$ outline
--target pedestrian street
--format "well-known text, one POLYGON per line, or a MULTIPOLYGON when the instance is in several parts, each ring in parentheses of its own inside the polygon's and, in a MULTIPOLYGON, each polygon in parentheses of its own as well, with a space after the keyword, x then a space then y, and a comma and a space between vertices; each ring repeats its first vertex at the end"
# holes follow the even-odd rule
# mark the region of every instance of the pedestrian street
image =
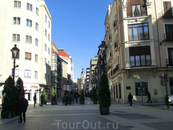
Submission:
POLYGON ((173 114, 173 106, 170 106, 170 108, 168 111, 164 105, 154 107, 150 106, 142 106, 139 104, 132 104, 132 107, 128 104, 124 104, 114 103, 110 106, 110 115, 100 115, 99 110, 99 105, 92 102, 90 98, 85 98, 85 105, 77 104, 72 104, 65 106, 60 100, 57 105, 52 105, 48 103, 42 107, 37 104, 36 103, 36 107, 33 107, 33 103, 29 105, 26 115, 26 123, 18 123, 18 116, 8 119, 0 119, 0 129, 3 130, 59 130, 78 130, 76 129, 83 130, 100 130, 98 129, 112 130, 116 129, 121 130, 161 130, 165 129, 168 130, 172 130, 173 126, 173 117, 169 116, 173 114))

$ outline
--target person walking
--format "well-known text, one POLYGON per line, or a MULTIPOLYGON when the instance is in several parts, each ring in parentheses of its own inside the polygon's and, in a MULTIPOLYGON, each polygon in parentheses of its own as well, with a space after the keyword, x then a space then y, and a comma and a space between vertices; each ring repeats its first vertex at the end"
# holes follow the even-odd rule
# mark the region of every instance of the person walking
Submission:
POLYGON ((67 106, 68 95, 66 93, 65 98, 65 106, 67 106))
POLYGON ((26 98, 25 100, 23 93, 21 96, 21 100, 20 98, 18 103, 19 105, 20 119, 21 120, 17 123, 22 123, 22 113, 23 115, 23 120, 25 124, 26 120, 26 111, 28 106, 28 102, 26 98))
POLYGON ((76 104, 78 104, 78 95, 76 93, 76 104))
POLYGON ((151 94, 150 96, 149 90, 147 96, 148 96, 148 100, 147 102, 148 104, 150 100, 150 103, 152 103, 151 98, 151 94))
POLYGON ((132 101, 133 97, 129 91, 129 93, 128 98, 130 106, 132 106, 132 101))
POLYGON ((36 100, 36 93, 33 98, 34 100, 34 106, 35 108, 36 100))

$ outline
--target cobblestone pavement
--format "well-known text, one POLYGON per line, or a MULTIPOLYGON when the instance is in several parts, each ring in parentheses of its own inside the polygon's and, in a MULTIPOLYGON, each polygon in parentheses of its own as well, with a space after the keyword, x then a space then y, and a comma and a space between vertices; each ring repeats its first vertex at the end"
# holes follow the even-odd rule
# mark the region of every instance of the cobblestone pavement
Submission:
POLYGON ((113 102, 110 108, 110 115, 100 115, 99 110, 99 104, 94 104, 88 97, 85 101, 85 105, 75 104, 64 106, 63 102, 58 102, 58 105, 50 105, 50 102, 42 107, 38 106, 34 107, 30 104, 27 111, 26 123, 18 124, 18 116, 8 119, 0 119, 0 129, 5 130, 58 130, 56 129, 63 130, 63 129, 70 130, 77 130, 75 129, 83 130, 85 129, 90 130, 96 129, 95 130, 103 129, 106 130, 120 129, 118 130, 161 130, 165 129, 168 130, 172 130, 173 126, 173 105, 168 110, 164 104, 144 104, 144 106, 137 104, 133 104, 133 106, 129 106, 129 104, 121 104, 113 102))

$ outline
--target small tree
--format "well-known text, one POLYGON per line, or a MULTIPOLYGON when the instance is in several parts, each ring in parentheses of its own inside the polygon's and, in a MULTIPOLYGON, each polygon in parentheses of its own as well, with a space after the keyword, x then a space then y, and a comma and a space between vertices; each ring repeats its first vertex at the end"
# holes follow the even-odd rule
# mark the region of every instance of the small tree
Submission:
POLYGON ((3 95, 2 109, 3 111, 8 110, 8 111, 13 110, 17 109, 16 108, 16 88, 14 86, 14 81, 12 77, 10 75, 6 80, 4 85, 4 89, 3 89, 2 93, 4 96, 3 95))
POLYGON ((102 107, 109 107, 111 104, 110 94, 108 80, 106 74, 102 74, 100 78, 98 89, 98 96, 99 106, 102 107))
POLYGON ((44 103, 46 103, 47 99, 47 94, 45 90, 46 89, 43 89, 42 94, 44 97, 44 103))
POLYGON ((83 90, 81 90, 80 95, 80 101, 84 101, 84 94, 83 90))
POLYGON ((51 102, 56 102, 56 95, 55 90, 52 86, 51 93, 51 102))

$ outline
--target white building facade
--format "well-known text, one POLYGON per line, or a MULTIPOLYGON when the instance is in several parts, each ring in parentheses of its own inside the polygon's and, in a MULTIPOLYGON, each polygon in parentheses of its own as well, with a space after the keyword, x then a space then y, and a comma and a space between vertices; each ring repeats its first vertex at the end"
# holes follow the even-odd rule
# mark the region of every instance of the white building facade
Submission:
POLYGON ((1 2, 0 7, 0 12, 1 19, 0 29, 3 33, 0 34, 0 60, 3 61, 0 65, 0 83, 1 87, 10 74, 12 77, 13 61, 11 50, 14 46, 16 44, 20 51, 18 60, 16 58, 16 65, 20 65, 15 70, 15 82, 20 76, 24 84, 25 96, 32 105, 33 101, 33 97, 35 92, 37 95, 37 102, 39 102, 39 91, 35 91, 37 90, 50 87, 51 79, 50 63, 51 59, 51 23, 52 19, 48 9, 44 1, 45 0, 5 0, 1 2))

